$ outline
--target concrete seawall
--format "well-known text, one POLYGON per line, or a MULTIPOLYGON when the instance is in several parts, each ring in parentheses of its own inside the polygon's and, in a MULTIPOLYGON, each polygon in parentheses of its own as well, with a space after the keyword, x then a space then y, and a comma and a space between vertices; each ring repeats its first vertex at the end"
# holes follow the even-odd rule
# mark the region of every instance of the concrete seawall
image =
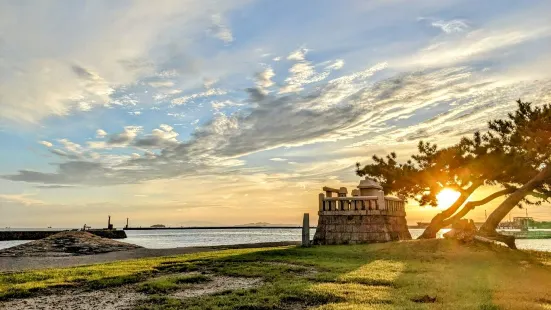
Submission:
MULTIPOLYGON (((62 231, 0 231, 0 241, 21 240, 37 240, 42 239, 60 232, 62 231)), ((122 230, 86 230, 95 235, 106 238, 115 239, 122 239, 127 238, 126 233, 122 230)))

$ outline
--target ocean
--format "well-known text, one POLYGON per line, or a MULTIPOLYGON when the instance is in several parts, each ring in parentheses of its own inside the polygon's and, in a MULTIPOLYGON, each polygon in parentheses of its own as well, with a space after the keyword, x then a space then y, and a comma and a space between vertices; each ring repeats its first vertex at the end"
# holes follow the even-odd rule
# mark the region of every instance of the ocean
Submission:
MULTIPOLYGON (((128 238, 121 241, 155 249, 168 248, 198 246, 226 245, 252 243, 286 241, 301 241, 301 229, 219 229, 179 230, 133 230, 127 231, 128 238)), ((516 241, 517 248, 545 251, 551 251, 551 239, 520 239, 516 241)), ((9 247, 24 243, 29 241, 0 241, 0 249, 9 247)), ((410 229, 413 238, 417 237, 424 231, 421 229, 410 229)), ((312 239, 316 229, 312 229, 310 233, 312 239)))

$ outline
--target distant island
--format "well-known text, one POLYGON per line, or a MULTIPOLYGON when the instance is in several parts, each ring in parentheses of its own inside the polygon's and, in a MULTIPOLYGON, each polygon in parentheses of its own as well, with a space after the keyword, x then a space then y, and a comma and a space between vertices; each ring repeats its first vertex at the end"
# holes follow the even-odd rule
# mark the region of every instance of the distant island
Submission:
POLYGON ((153 228, 166 228, 166 226, 162 224, 156 224, 149 227, 153 228))

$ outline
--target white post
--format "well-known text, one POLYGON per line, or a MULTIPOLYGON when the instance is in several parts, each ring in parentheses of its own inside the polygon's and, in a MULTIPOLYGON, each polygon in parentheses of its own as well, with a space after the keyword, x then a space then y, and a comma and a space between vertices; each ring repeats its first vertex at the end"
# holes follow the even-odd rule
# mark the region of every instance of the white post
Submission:
POLYGON ((309 213, 304 213, 303 219, 302 232, 302 246, 304 247, 308 247, 310 244, 310 234, 309 217, 309 213))

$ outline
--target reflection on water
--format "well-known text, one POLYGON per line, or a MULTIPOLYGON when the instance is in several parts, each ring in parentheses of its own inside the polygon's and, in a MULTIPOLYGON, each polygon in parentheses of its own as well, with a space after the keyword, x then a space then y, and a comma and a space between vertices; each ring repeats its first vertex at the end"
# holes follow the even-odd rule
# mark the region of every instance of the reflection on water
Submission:
MULTIPOLYGON (((127 231, 128 238, 122 241, 139 245, 148 248, 168 248, 198 246, 225 245, 266 242, 289 241, 301 241, 301 229, 244 229, 191 230, 127 231)), ((529 249, 545 251, 551 251, 551 239, 521 239, 516 241, 517 247, 521 249, 529 249)), ((28 242, 29 241, 0 241, 0 249, 9 247, 28 242)), ((411 234, 414 239, 422 234, 423 229, 410 229, 411 234)), ((439 232, 438 237, 442 239, 442 234, 450 230, 446 229, 439 232)), ((310 231, 311 239, 314 236, 315 228, 310 231)))
MULTIPOLYGON (((417 238, 423 233, 424 229, 409 229, 411 235, 413 239, 415 239, 417 238)), ((451 230, 449 229, 441 229, 437 234, 437 238, 443 238, 443 234, 451 230)))
POLYGON ((12 241, 0 241, 0 249, 16 246, 24 243, 31 242, 29 241, 25 241, 16 240, 12 241))
MULTIPOLYGON (((301 229, 226 229, 206 230, 202 229, 196 230, 173 230, 151 231, 127 231, 128 238, 124 241, 135 244, 148 248, 168 248, 194 246, 229 245, 236 244, 287 241, 301 241, 301 229)), ((312 239, 314 235, 315 229, 310 229, 310 235, 312 239)))

